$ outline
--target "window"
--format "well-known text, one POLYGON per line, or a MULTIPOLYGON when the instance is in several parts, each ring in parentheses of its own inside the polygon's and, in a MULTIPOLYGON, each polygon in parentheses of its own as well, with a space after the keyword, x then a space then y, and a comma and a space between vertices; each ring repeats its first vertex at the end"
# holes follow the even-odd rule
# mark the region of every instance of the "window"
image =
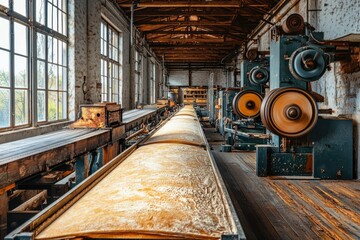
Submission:
POLYGON ((2 34, 0 42, 0 130, 36 125, 39 123, 44 123, 67 119, 67 14, 67 0, 36 0, 32 1, 20 0, 13 1, 5 0, 0 0, 0 6, 14 10, 7 13, 10 16, 0 15, 0 27, 2 34), (34 56, 35 61, 31 61, 30 56, 34 56), (34 8, 34 12, 28 10, 34 8))
POLYGON ((122 95, 122 38, 121 33, 117 31, 106 22, 102 20, 100 29, 101 33, 101 72, 102 94, 102 101, 110 101, 114 102, 121 103, 122 95))
POLYGON ((142 100, 142 56, 139 51, 135 51, 135 97, 134 102, 135 100, 135 106, 137 106, 142 100))
POLYGON ((38 123, 45 122, 52 122, 67 119, 67 75, 68 71, 67 62, 67 8, 66 0, 36 0, 36 21, 39 26, 36 33, 36 71, 36 105, 37 113, 36 118, 38 123))
POLYGON ((155 63, 151 61, 150 64, 151 64, 150 69, 150 104, 151 104, 155 103, 156 99, 154 98, 156 98, 155 89, 156 91, 155 87, 156 83, 155 85, 155 63))

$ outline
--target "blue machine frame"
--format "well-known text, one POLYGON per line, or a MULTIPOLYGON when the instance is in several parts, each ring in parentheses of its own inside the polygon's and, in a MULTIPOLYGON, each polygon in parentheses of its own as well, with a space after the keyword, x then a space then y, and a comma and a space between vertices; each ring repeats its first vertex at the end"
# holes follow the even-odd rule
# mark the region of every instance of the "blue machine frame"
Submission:
MULTIPOLYGON (((268 131, 272 135, 272 139, 267 143, 270 145, 258 145, 256 149, 256 171, 258 176, 278 175, 291 176, 308 176, 313 178, 328 179, 353 179, 353 131, 352 120, 335 118, 327 118, 319 117, 315 125, 310 132, 303 136, 294 138, 290 138, 282 137, 268 131)), ((317 51, 322 52, 322 46, 317 46, 309 43, 309 36, 282 36, 276 35, 272 40, 270 46, 271 57, 270 58, 270 90, 287 87, 290 87, 310 91, 310 82, 319 79, 325 71, 326 66, 320 64, 327 64, 322 61, 318 64, 322 68, 314 72, 314 78, 304 79, 298 76, 300 71, 294 58, 299 51, 317 51)), ((317 37, 321 38, 322 34, 318 32, 317 37)), ((327 54, 326 57, 328 61, 332 60, 327 54)), ((302 58, 301 54, 298 58, 302 58)))
POLYGON ((265 144, 266 140, 264 137, 266 130, 258 116, 251 118, 244 118, 239 114, 235 114, 236 110, 234 105, 235 100, 238 100, 241 96, 240 94, 248 92, 252 92, 262 97, 265 93, 265 85, 268 81, 269 77, 268 69, 269 65, 269 57, 259 57, 253 61, 247 60, 243 60, 241 64, 241 90, 233 91, 235 90, 228 91, 223 98, 223 102, 226 102, 226 108, 223 110, 229 120, 227 124, 224 124, 224 134, 226 143, 233 146, 233 148, 240 150, 255 150, 257 144, 265 144), (259 81, 251 80, 253 74, 259 71, 263 72, 263 78, 259 81))

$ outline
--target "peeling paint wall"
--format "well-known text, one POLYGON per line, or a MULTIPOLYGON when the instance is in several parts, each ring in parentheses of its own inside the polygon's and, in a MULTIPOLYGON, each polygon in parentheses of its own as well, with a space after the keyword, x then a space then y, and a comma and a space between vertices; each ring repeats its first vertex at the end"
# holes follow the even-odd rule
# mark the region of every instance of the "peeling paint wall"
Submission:
MULTIPOLYGON (((353 33, 360 33, 359 13, 360 9, 360 0, 341 0, 337 1, 325 0, 318 0, 314 1, 308 0, 292 0, 273 17, 272 23, 281 23, 285 20, 287 16, 295 12, 301 14, 304 18, 307 21, 319 31, 324 32, 325 40, 331 40, 353 33), (307 8, 310 10, 308 13, 307 8)), ((360 133, 360 70, 359 62, 355 60, 351 63, 353 72, 345 73, 341 70, 348 67, 349 63, 343 63, 339 62, 331 63, 331 70, 326 72, 320 80, 313 82, 312 86, 314 91, 319 93, 325 97, 325 102, 318 105, 321 108, 332 108, 334 111, 334 116, 345 116, 353 119, 354 123, 355 153, 355 161, 359 162, 360 145, 359 147, 360 133)), ((261 51, 265 51, 269 50, 270 38, 270 31, 271 25, 265 24, 256 35, 258 41, 249 44, 248 46, 257 47, 261 51)), ((360 176, 360 164, 357 165, 358 179, 360 176)))
POLYGON ((351 33, 360 33, 360 0, 339 0, 335 1, 329 0, 318 0, 318 6, 321 11, 317 13, 317 24, 316 28, 324 32, 325 39, 335 39, 351 33))

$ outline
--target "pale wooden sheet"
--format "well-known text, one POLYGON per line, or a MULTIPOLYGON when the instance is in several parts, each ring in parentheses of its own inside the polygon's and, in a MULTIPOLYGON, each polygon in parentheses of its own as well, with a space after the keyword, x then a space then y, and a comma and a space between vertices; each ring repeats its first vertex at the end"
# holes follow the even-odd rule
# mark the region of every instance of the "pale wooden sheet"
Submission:
POLYGON ((197 120, 198 119, 176 118, 174 117, 169 121, 152 136, 146 143, 147 144, 159 143, 164 142, 168 143, 170 142, 175 143, 192 144, 190 145, 204 146, 205 144, 204 140, 202 136, 202 130, 197 120))
POLYGON ((122 163, 51 224, 38 235, 35 239, 51 239, 75 236, 92 237, 129 237, 142 238, 151 235, 155 238, 161 237, 166 238, 177 237, 193 239, 219 239, 222 233, 233 233, 231 222, 228 218, 210 161, 206 151, 198 147, 179 144, 153 144, 140 147, 122 163))
POLYGON ((196 118, 196 116, 197 116, 195 111, 193 107, 194 106, 189 105, 185 105, 185 107, 180 110, 178 110, 180 111, 176 113, 175 116, 187 115, 192 116, 196 118))

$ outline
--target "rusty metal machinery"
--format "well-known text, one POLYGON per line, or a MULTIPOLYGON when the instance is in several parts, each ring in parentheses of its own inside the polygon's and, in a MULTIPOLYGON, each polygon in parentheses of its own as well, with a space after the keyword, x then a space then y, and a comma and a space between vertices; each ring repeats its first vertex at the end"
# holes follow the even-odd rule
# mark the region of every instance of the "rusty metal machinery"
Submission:
POLYGON ((245 56, 249 59, 244 59, 241 64, 241 88, 237 91, 227 92, 231 101, 230 109, 227 110, 232 113, 227 115, 227 123, 224 128, 226 143, 233 146, 233 148, 241 150, 255 150, 255 146, 258 144, 263 144, 266 142, 265 137, 265 129, 259 118, 261 105, 265 92, 265 88, 270 78, 269 67, 269 58, 264 56, 255 49, 250 49, 245 56))
POLYGON ((271 139, 268 145, 257 146, 257 175, 262 176, 273 175, 306 176, 324 179, 351 179, 353 175, 353 162, 352 143, 353 139, 352 120, 318 117, 319 113, 332 112, 317 108, 317 103, 322 101, 323 97, 311 90, 311 82, 320 79, 328 68, 329 63, 337 59, 338 52, 336 45, 345 43, 332 43, 327 46, 326 41, 320 41, 323 34, 314 32, 306 25, 298 14, 292 14, 285 22, 280 32, 278 27, 274 28, 270 47, 270 87, 270 91, 263 101, 260 110, 261 120, 271 135, 271 139))
POLYGON ((261 94, 255 91, 251 90, 242 90, 237 94, 233 100, 233 109, 236 114, 241 118, 257 118, 260 114, 260 109, 263 98, 261 94))
POLYGON ((102 168, 69 192, 63 197, 8 235, 5 239, 9 240, 56 239, 142 239, 245 239, 245 236, 215 163, 195 112, 191 106, 187 106, 168 121, 164 122, 158 131, 154 131, 146 138, 140 141, 115 158, 102 168))
POLYGON ((291 14, 282 25, 281 27, 284 33, 293 35, 297 34, 301 34, 304 33, 305 27, 305 23, 303 17, 299 14, 298 14, 294 13, 296 14, 291 14))
POLYGON ((299 88, 284 87, 272 90, 265 98, 261 108, 261 117, 266 128, 275 134, 285 137, 293 138, 294 137, 299 137, 311 131, 317 121, 317 104, 311 95, 307 92, 299 88))

